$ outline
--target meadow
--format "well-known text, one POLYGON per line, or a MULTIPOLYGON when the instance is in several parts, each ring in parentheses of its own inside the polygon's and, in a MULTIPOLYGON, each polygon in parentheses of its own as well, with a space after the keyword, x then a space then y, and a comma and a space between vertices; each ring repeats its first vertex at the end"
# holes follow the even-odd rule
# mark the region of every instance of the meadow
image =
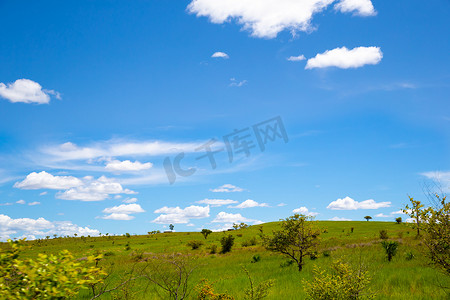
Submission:
MULTIPOLYGON (((103 254, 103 258, 98 264, 112 274, 107 280, 113 285, 121 281, 132 268, 136 268, 148 258, 161 254, 176 253, 189 254, 189 258, 197 266, 189 278, 191 293, 188 299, 197 299, 196 285, 203 279, 208 279, 213 285, 216 292, 227 293, 238 299, 244 299, 244 290, 249 287, 249 280, 242 267, 247 269, 255 283, 274 278, 275 283, 266 299, 308 299, 301 280, 312 280, 314 265, 327 270, 333 261, 339 259, 353 266, 366 268, 369 272, 371 279, 369 287, 377 299, 450 299, 444 287, 450 286, 449 277, 434 269, 421 251, 421 240, 416 237, 415 231, 410 224, 389 222, 357 221, 317 221, 318 225, 321 229, 320 242, 316 258, 312 259, 308 257, 303 269, 300 273, 295 264, 289 264, 288 259, 280 254, 268 251, 261 245, 260 232, 267 234, 279 228, 279 222, 267 223, 233 231, 211 233, 206 240, 200 232, 179 232, 138 235, 52 238, 27 242, 28 247, 22 256, 33 258, 39 253, 56 253, 64 249, 71 251, 79 259, 92 254, 103 254), (380 230, 386 230, 389 238, 399 243, 398 253, 389 263, 381 245, 380 230), (235 237, 234 244, 231 252, 224 254, 210 254, 211 245, 216 245, 220 251, 220 239, 229 233, 235 237), (200 241, 204 244, 196 249, 186 245, 191 241, 200 241), (251 239, 256 239, 256 245, 246 246, 251 239)), ((144 279, 138 279, 129 284, 127 293, 120 294, 118 289, 113 293, 105 294, 97 299, 168 299, 160 288, 144 279)), ((89 299, 93 296, 86 290, 82 290, 76 299, 89 299)), ((3 242, 0 247, 8 247, 3 242)))

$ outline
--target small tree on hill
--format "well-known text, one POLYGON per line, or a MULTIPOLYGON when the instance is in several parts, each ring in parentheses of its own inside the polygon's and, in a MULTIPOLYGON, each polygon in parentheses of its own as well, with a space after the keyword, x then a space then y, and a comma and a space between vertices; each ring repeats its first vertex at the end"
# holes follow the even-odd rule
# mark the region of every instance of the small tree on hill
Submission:
POLYGON ((404 213, 408 215, 415 220, 415 224, 417 231, 417 236, 421 235, 420 234, 420 218, 423 213, 422 207, 423 209, 424 205, 419 202, 421 201, 415 200, 411 197, 409 197, 410 203, 411 201, 411 206, 407 205, 405 206, 404 213))
POLYGON ((202 229, 202 230, 201 232, 205 239, 207 239, 208 235, 212 233, 212 231, 208 229, 202 229))
POLYGON ((171 224, 170 223, 169 228, 172 232, 174 228, 174 226, 175 225, 171 224))
POLYGON ((372 219, 372 217, 370 216, 365 216, 364 218, 368 221, 372 219))
POLYGON ((401 224, 402 222, 402 218, 401 217, 397 217, 395 220, 397 224, 401 224))
POLYGON ((297 214, 281 221, 281 230, 273 232, 273 236, 268 236, 261 234, 264 246, 269 250, 280 253, 289 257, 297 263, 298 269, 300 272, 304 264, 304 257, 310 255, 315 249, 318 243, 318 238, 321 231, 311 219, 311 218, 304 215, 297 214))

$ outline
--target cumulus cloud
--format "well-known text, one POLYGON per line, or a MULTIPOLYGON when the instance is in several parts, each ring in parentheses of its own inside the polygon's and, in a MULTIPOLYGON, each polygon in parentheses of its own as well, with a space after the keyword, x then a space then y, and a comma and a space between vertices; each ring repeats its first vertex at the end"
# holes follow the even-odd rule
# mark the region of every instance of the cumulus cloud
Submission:
POLYGON ((166 224, 174 223, 184 224, 190 223, 190 219, 198 219, 205 218, 209 217, 210 207, 208 206, 197 206, 193 205, 183 209, 179 207, 169 207, 165 206, 161 208, 154 211, 153 213, 162 214, 152 221, 153 223, 166 224))
POLYGON ((111 214, 101 217, 102 219, 115 220, 133 220, 135 217, 128 214, 120 213, 111 213, 111 214))
POLYGON ((30 206, 40 205, 41 203, 37 201, 32 202, 28 203, 29 207, 30 206))
POLYGON ((145 163, 142 163, 138 161, 132 162, 129 160, 120 161, 118 160, 114 160, 112 161, 107 163, 105 167, 106 170, 111 171, 139 171, 148 169, 152 168, 153 164, 149 162, 145 163))
POLYGON ((102 211, 104 214, 108 214, 100 218, 104 219, 117 220, 131 220, 135 217, 130 214, 142 213, 146 211, 138 204, 122 204, 122 205, 106 208, 102 211))
POLYGON ((54 95, 58 99, 60 99, 60 95, 58 92, 51 90, 44 90, 40 84, 31 80, 27 79, 19 79, 14 82, 6 84, 0 82, 0 97, 8 100, 11 102, 16 103, 18 102, 27 103, 46 104, 50 102, 50 95, 54 95))
POLYGON ((238 214, 227 213, 222 211, 221 213, 220 211, 212 222, 215 223, 231 223, 231 224, 236 223, 245 222, 243 223, 255 222, 258 220, 254 220, 243 217, 242 215, 238 213, 238 214))
POLYGON ((372 199, 366 200, 360 202, 356 201, 349 197, 345 197, 344 199, 337 199, 337 200, 330 203, 327 207, 327 209, 336 210, 346 210, 369 209, 377 209, 381 208, 390 207, 391 206, 391 202, 377 202, 372 199))
POLYGON ((228 59, 229 57, 229 55, 223 52, 216 52, 214 53, 213 53, 211 57, 214 58, 219 58, 228 59))
POLYGON ((379 63, 382 59, 383 55, 379 47, 357 47, 350 50, 345 47, 341 47, 326 51, 318 54, 313 58, 308 59, 305 69, 321 68, 334 67, 345 69, 352 68, 357 68, 361 67, 365 65, 374 65, 379 63))
POLYGON ((59 192, 56 196, 58 199, 69 200, 94 201, 99 201, 107 199, 112 194, 133 194, 137 193, 128 189, 124 189, 121 184, 117 182, 113 179, 102 176, 95 180, 91 177, 83 177, 83 185, 75 188, 72 188, 63 192, 59 192))
POLYGON ((292 62, 302 61, 306 59, 304 55, 300 55, 298 56, 291 56, 286 59, 289 61, 294 61, 292 62))
POLYGON ((240 192, 244 191, 244 189, 233 185, 231 184, 225 184, 219 187, 214 189, 210 189, 210 191, 215 192, 240 192))
POLYGON ((202 200, 196 201, 196 203, 209 205, 213 207, 218 207, 220 206, 234 204, 239 202, 234 200, 228 199, 204 199, 202 200))
POLYGON ((376 12, 371 1, 369 0, 342 0, 334 6, 335 9, 341 12, 346 13, 353 13, 354 15, 365 16, 371 16, 376 15, 376 12))
POLYGON ((35 236, 44 236, 56 234, 62 236, 77 234, 80 235, 98 235, 100 231, 86 227, 81 227, 69 221, 53 222, 47 220, 43 218, 34 219, 28 218, 22 218, 14 219, 4 214, 0 214, 0 239, 5 240, 13 236, 17 236, 21 234, 28 237, 35 236))
POLYGON ((338 217, 336 216, 328 220, 333 221, 351 221, 351 219, 344 218, 342 217, 338 217))
MULTIPOLYGON (((217 24, 221 24, 233 20, 242 25, 244 30, 249 30, 252 36, 263 38, 275 38, 282 30, 289 30, 294 35, 299 31, 309 32, 315 28, 311 24, 313 15, 322 11, 334 2, 334 0, 317 0, 303 1, 281 0, 217 0, 213 1, 209 0, 193 0, 187 7, 188 12, 194 14, 198 17, 208 17, 211 22, 217 24)), ((370 0, 341 0, 336 9, 343 12, 354 12, 359 15, 364 16, 368 16, 367 3, 370 0)))
POLYGON ((320 213, 315 212, 311 212, 307 209, 309 208, 304 207, 300 207, 300 208, 295 209, 291 212, 298 214, 300 214, 313 217, 317 216, 320 213))
POLYGON ((244 208, 261 207, 266 207, 270 206, 266 203, 258 203, 258 202, 251 199, 248 199, 238 205, 234 206, 229 206, 233 208, 238 208, 242 209, 244 208))
POLYGON ((54 176, 44 171, 38 173, 34 172, 30 173, 23 181, 14 183, 14 187, 17 188, 29 190, 42 189, 53 189, 60 190, 67 189, 80 186, 83 184, 81 180, 75 177, 69 176, 54 176))

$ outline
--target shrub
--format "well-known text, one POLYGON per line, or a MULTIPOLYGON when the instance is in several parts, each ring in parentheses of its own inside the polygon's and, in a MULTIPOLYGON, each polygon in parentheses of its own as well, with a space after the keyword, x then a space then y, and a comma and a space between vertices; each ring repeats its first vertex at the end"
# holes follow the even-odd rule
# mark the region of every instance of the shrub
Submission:
POLYGON ((187 243, 187 246, 191 247, 193 251, 194 250, 199 249, 203 244, 203 242, 201 241, 196 240, 192 240, 187 243))
POLYGON ((354 231, 354 227, 350 227, 352 228, 350 230, 352 234, 354 231))
POLYGON ((64 250, 55 255, 48 255, 39 253, 37 259, 20 259, 20 255, 23 248, 23 240, 14 241, 8 240, 12 249, 0 252, 0 299, 63 299, 75 297, 81 289, 87 289, 92 285, 101 282, 104 275, 107 275, 101 269, 95 266, 87 266, 100 260, 102 256, 90 256, 83 260, 77 260, 69 251, 64 250))
POLYGON ((127 233, 124 235, 128 238, 130 238, 132 236, 128 233, 127 233))
POLYGON ((405 259, 409 261, 410 260, 411 260, 416 256, 410 251, 405 254, 405 259))
POLYGON ((331 252, 328 250, 324 250, 326 251, 322 251, 324 252, 322 253, 324 257, 330 257, 331 256, 331 252))
POLYGON ((238 237, 242 237, 244 235, 242 234, 237 234, 238 237))
POLYGON ((235 238, 230 233, 229 235, 222 237, 221 242, 222 247, 221 252, 223 254, 231 251, 231 249, 234 244, 234 240, 235 238))
POLYGON ((403 223, 402 222, 402 218, 401 217, 397 217, 395 220, 397 224, 403 223))
POLYGON ((213 244, 214 245, 211 245, 209 249, 210 249, 210 252, 208 253, 212 254, 216 254, 217 252, 217 245, 213 244))
POLYGON ((114 252, 110 251, 106 252, 105 251, 104 256, 113 256, 116 254, 114 252))
POLYGON ((260 261, 261 259, 260 255, 257 254, 253 256, 252 259, 251 263, 256 263, 260 261))
POLYGON ((250 239, 242 242, 242 247, 255 246, 257 243, 257 241, 255 237, 254 237, 250 239))
POLYGON ((197 292, 198 290, 198 294, 197 299, 202 300, 234 300, 234 298, 226 293, 218 294, 214 291, 213 284, 211 283, 206 279, 202 279, 198 285, 196 287, 197 292))
POLYGON ((312 251, 309 256, 310 256, 310 259, 313 260, 317 259, 318 257, 318 252, 316 251, 312 251))
POLYGON ((292 265, 293 265, 294 261, 292 260, 288 260, 280 264, 280 267, 285 268, 283 267, 288 267, 292 265))
POLYGON ((379 234, 380 239, 386 239, 390 238, 388 236, 387 230, 381 230, 380 229, 379 234))
POLYGON ((311 281, 303 280, 304 289, 311 299, 321 299, 325 300, 334 299, 370 299, 374 298, 373 293, 367 288, 371 280, 367 271, 362 270, 361 266, 357 269, 353 269, 347 264, 343 263, 340 261, 335 261, 332 265, 329 273, 317 267, 314 267, 313 274, 313 278, 311 281))
POLYGON ((384 241, 380 244, 382 244, 382 246, 385 250, 387 257, 388 261, 391 261, 393 257, 396 254, 398 246, 398 242, 392 241, 384 241))

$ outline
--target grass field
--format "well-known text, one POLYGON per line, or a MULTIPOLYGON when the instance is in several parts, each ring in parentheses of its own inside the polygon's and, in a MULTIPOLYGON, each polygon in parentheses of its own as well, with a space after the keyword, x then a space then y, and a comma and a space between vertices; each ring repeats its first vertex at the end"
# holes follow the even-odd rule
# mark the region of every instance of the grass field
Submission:
MULTIPOLYGON (((376 295, 376 299, 450 299, 441 286, 450 286, 450 280, 428 265, 428 260, 420 251, 420 240, 415 238, 415 231, 407 224, 398 224, 386 222, 345 222, 319 221, 318 225, 324 229, 321 237, 318 259, 312 260, 308 259, 301 273, 294 264, 286 266, 287 258, 263 249, 258 235, 262 226, 265 234, 278 228, 279 222, 267 223, 235 231, 213 233, 206 239, 198 232, 178 232, 136 236, 117 236, 61 238, 27 242, 31 247, 24 253, 24 257, 34 257, 39 253, 55 253, 66 248, 79 258, 96 253, 106 254, 100 265, 115 271, 108 280, 116 281, 136 264, 136 260, 133 256, 137 253, 143 253, 144 258, 160 253, 191 253, 199 266, 190 276, 190 285, 195 286, 202 278, 214 283, 214 289, 218 292, 226 292, 238 299, 243 299, 244 291, 249 285, 248 279, 241 266, 248 269, 255 282, 272 279, 276 281, 267 299, 307 299, 302 284, 302 279, 312 279, 312 270, 315 265, 326 269, 333 260, 340 259, 353 265, 363 265, 367 267, 372 278, 370 288, 376 295), (390 239, 398 241, 400 245, 397 254, 389 263, 380 244, 379 230, 387 230, 390 239), (210 254, 208 248, 215 243, 220 250, 220 239, 226 234, 231 234, 236 238, 232 251, 226 254, 210 254), (192 240, 201 240, 205 244, 194 251, 186 244, 192 240), (257 237, 257 246, 242 247, 242 242, 257 237), (261 260, 252 264, 253 255, 259 255, 261 260), (406 259, 407 253, 414 253, 414 259, 406 259), (323 252, 329 250, 330 256, 324 256, 323 252)), ((164 300, 164 294, 152 284, 144 291, 147 281, 138 280, 134 282, 135 299, 160 299, 158 292, 164 300)), ((79 299, 89 299, 89 293, 85 291, 79 294, 79 299)), ((111 295, 105 295, 99 299, 112 299, 111 295)), ((195 300, 196 293, 191 293, 191 298, 195 300)))

